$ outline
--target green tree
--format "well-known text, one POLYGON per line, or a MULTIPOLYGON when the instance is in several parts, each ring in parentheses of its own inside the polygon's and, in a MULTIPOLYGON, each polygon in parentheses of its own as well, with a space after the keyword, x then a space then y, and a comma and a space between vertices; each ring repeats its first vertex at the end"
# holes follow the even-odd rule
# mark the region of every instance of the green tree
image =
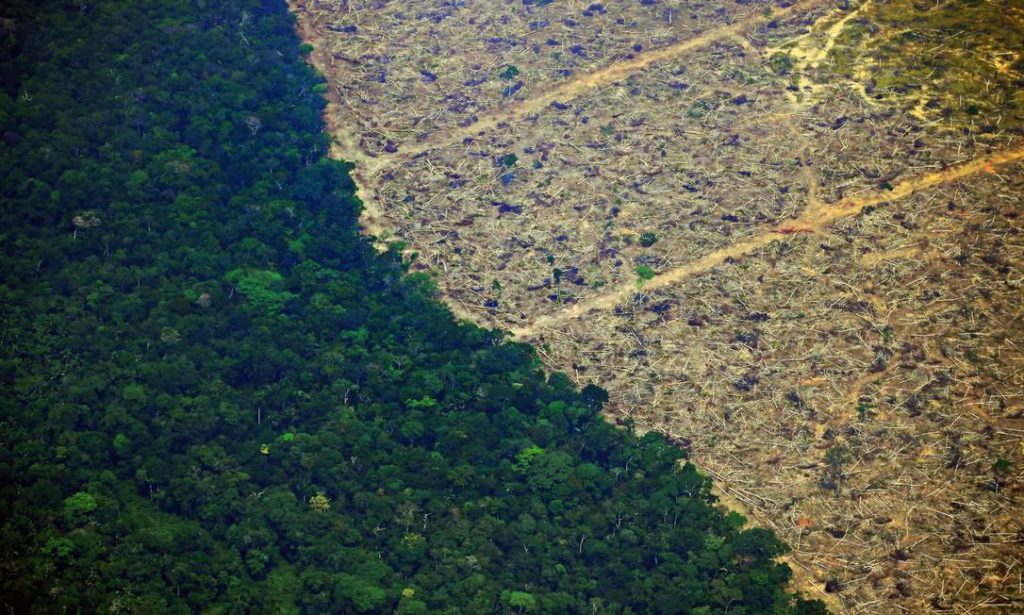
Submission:
POLYGON ((88 492, 79 491, 64 500, 64 505, 63 509, 65 517, 71 523, 77 522, 96 510, 98 506, 96 498, 88 492))
POLYGON ((649 265, 640 265, 636 267, 637 281, 637 287, 641 288, 645 282, 652 280, 656 274, 654 270, 649 265))
POLYGON ((527 613, 535 611, 537 607, 537 602, 535 596, 527 592, 507 590, 501 592, 500 598, 502 603, 512 612, 517 613, 527 613))

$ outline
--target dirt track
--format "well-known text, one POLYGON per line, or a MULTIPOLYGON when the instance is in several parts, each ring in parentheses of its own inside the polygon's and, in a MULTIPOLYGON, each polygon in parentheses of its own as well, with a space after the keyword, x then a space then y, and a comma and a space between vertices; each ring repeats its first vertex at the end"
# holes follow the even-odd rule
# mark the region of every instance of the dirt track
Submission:
POLYGON ((539 112, 554 103, 574 99, 587 91, 602 87, 623 79, 656 63, 683 58, 689 54, 720 41, 731 40, 773 20, 780 20, 798 11, 805 11, 825 3, 820 0, 798 1, 786 8, 772 11, 769 15, 758 13, 728 25, 713 28, 699 35, 659 49, 639 54, 635 58, 616 62, 598 70, 567 81, 520 102, 495 111, 480 118, 477 122, 463 129, 441 132, 424 141, 404 148, 398 159, 406 159, 434 148, 458 142, 481 132, 494 129, 499 123, 512 121, 539 112))
POLYGON ((545 330, 553 330, 566 321, 582 317, 593 311, 612 308, 640 290, 653 290, 671 286, 686 278, 706 271, 730 259, 737 259, 786 235, 796 232, 822 233, 836 220, 857 214, 865 208, 908 196, 919 190, 959 180, 981 172, 995 172, 998 166, 1024 159, 1024 148, 994 154, 896 184, 892 190, 848 199, 832 204, 820 204, 807 210, 803 215, 784 227, 768 230, 715 251, 697 260, 660 273, 641 287, 632 282, 625 283, 585 302, 577 304, 559 312, 544 316, 527 325, 512 329, 513 335, 519 338, 529 338, 545 330))

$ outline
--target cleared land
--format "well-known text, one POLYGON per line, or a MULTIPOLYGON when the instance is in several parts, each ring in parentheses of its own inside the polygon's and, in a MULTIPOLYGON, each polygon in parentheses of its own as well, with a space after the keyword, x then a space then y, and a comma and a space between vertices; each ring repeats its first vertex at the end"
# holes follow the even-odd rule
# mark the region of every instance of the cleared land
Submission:
POLYGON ((417 256, 414 266, 432 272, 456 313, 535 343, 548 366, 610 389, 609 419, 665 432, 713 477, 726 500, 790 542, 800 585, 829 597, 832 608, 860 612, 1022 610, 1024 449, 1024 289, 1024 11, 1017 2, 677 2, 378 2, 293 2, 316 63, 332 80, 329 119, 339 157, 355 161, 368 231, 382 241, 402 239, 417 256))

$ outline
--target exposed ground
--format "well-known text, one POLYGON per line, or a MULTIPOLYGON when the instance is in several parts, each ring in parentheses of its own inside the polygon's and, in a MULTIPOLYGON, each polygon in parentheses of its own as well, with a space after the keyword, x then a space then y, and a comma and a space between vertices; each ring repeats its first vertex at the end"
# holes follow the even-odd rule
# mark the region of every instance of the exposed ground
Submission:
POLYGON ((724 500, 789 541, 798 584, 839 612, 1011 612, 1024 610, 1024 443, 1024 220, 1024 9, 1019 1, 766 2, 762 0, 573 2, 311 1, 292 0, 314 61, 332 80, 328 118, 338 156, 356 162, 366 230, 381 241, 403 240, 417 256, 414 266, 432 272, 456 313, 536 344, 547 365, 610 391, 609 419, 665 432, 714 478, 724 500))

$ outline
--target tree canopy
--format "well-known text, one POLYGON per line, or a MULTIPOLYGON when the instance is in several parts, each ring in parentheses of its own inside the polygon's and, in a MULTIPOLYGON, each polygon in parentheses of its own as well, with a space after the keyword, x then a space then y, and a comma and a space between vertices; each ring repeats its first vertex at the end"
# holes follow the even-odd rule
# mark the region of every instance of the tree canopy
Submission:
POLYGON ((398 250, 379 255, 361 236, 348 166, 326 158, 321 79, 304 63, 293 20, 280 0, 12 2, 0 9, 0 314, 0 404, 0 601, 15 611, 462 613, 822 612, 822 607, 785 591, 790 569, 772 559, 787 550, 775 537, 714 509, 709 481, 660 436, 616 430, 597 415, 607 395, 595 385, 578 392, 563 375, 546 376, 529 346, 505 342, 501 333, 457 322, 422 280, 406 274, 398 250))

